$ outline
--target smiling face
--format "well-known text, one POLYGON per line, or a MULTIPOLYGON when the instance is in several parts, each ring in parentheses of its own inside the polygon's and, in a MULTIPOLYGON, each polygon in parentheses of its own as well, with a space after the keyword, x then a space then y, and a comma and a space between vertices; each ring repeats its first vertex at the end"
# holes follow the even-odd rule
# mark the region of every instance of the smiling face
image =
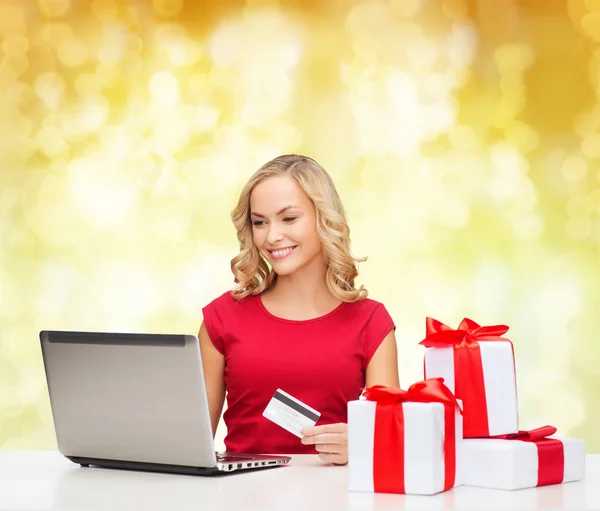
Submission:
POLYGON ((289 275, 311 263, 323 260, 320 240, 316 228, 316 212, 314 204, 295 179, 288 174, 267 178, 254 187, 250 197, 250 205, 253 239, 254 243, 263 256, 271 265, 278 275, 289 275))

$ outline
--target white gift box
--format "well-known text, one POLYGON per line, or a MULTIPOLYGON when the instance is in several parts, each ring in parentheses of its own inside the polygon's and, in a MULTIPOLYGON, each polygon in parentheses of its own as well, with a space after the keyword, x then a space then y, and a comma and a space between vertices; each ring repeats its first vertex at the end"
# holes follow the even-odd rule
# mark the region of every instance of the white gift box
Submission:
MULTIPOLYGON (((444 407, 442 403, 402 402, 404 421, 404 485, 406 494, 415 494, 430 495, 443 491, 445 483, 444 446, 444 407)), ((373 471, 375 438, 374 440, 375 421, 377 402, 368 400, 357 400, 348 403, 348 450, 349 490, 359 492, 374 492, 374 476, 373 471)), ((456 462, 454 487, 462 485, 461 465, 462 419, 460 412, 455 410, 455 421, 456 462)))
MULTIPOLYGON (((514 490, 538 486, 538 450, 534 442, 529 441, 484 438, 479 439, 464 439, 462 444, 463 482, 464 486, 474 486, 507 490, 514 490)), ((563 444, 564 456, 563 483, 585 479, 585 441, 581 439, 576 439, 552 435, 547 438, 560 440, 563 444)))
MULTIPOLYGON (((488 431, 476 431, 475 434, 469 434, 473 431, 469 418, 472 412, 469 408, 468 396, 456 394, 457 398, 464 402, 464 437, 477 436, 493 436, 514 433, 518 432, 518 405, 514 356, 511 342, 507 340, 499 341, 476 341, 480 348, 487 412, 488 431)), ((435 347, 427 349, 424 356, 425 378, 433 378, 440 377, 444 378, 444 384, 455 394, 455 378, 454 347, 435 347)), ((472 368, 461 368, 460 371, 470 371, 472 368)), ((467 377, 465 374, 459 377, 467 377)))

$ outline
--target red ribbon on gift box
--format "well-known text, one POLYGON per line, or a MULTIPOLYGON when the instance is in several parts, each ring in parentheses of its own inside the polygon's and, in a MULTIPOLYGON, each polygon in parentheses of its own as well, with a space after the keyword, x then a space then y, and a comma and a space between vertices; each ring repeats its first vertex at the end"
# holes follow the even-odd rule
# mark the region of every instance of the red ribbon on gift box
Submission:
POLYGON ((404 420, 402 403, 411 401, 429 403, 438 402, 444 405, 444 492, 454 486, 456 471, 456 438, 455 409, 460 407, 455 397, 443 383, 443 378, 432 378, 413 384, 406 390, 376 385, 365 389, 363 396, 368 400, 377 402, 376 409, 374 433, 374 456, 373 465, 374 491, 384 493, 405 493, 404 480, 404 420))
POLYGON ((509 327, 505 325, 481 326, 468 318, 464 318, 456 330, 436 320, 427 316, 426 321, 426 337, 419 344, 429 347, 454 347, 454 352, 455 384, 454 393, 463 403, 463 434, 465 438, 489 436, 489 428, 482 361, 480 347, 477 341, 492 341, 496 340, 511 341, 501 336, 508 331, 509 327))
POLYGON ((556 433, 557 429, 552 426, 547 425, 538 428, 526 431, 519 431, 518 433, 494 436, 494 438, 532 442, 536 445, 538 456, 538 481, 537 486, 541 486, 562 483, 564 476, 564 446, 561 440, 546 438, 556 433))

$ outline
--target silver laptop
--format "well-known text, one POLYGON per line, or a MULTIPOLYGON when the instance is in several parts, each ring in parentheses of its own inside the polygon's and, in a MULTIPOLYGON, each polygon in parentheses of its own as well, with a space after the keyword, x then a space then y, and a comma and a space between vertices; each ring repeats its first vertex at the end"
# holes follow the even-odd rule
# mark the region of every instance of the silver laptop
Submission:
POLYGON ((70 460, 81 465, 205 475, 223 474, 237 471, 281 466, 289 463, 290 457, 249 454, 215 454, 209 410, 198 339, 191 335, 137 334, 60 331, 41 331, 40 340, 52 412, 59 451, 70 460))

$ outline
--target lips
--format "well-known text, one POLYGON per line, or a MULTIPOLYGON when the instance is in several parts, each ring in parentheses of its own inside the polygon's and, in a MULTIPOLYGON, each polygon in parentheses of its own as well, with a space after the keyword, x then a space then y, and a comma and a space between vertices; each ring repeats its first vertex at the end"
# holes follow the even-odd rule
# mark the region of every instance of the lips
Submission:
POLYGON ((297 246, 289 246, 291 247, 286 247, 277 249, 269 250, 268 251, 270 254, 272 259, 279 260, 283 259, 291 254, 297 246))

